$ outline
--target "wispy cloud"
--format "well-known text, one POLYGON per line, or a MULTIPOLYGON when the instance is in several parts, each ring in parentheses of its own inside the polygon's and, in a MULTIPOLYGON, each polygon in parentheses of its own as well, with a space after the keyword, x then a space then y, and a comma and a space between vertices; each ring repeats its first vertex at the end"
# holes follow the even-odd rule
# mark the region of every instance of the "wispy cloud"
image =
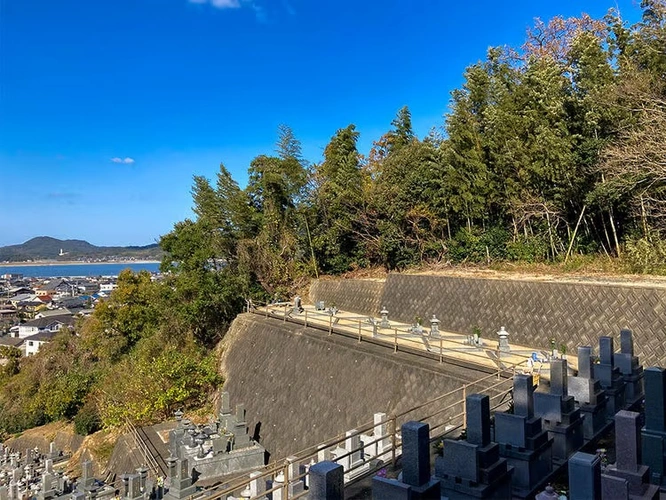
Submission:
POLYGON ((122 158, 118 157, 113 157, 112 159, 111 157, 111 162, 118 164, 126 164, 130 165, 135 163, 135 161, 133 158, 129 157, 122 158))
MULTIPOLYGON (((207 4, 217 9, 235 9, 248 8, 253 10, 257 21, 264 24, 270 22, 269 12, 264 4, 264 0, 188 0, 189 3, 202 5, 207 4)), ((295 15, 295 11, 291 5, 287 0, 283 0, 282 4, 282 8, 291 16, 295 15)))

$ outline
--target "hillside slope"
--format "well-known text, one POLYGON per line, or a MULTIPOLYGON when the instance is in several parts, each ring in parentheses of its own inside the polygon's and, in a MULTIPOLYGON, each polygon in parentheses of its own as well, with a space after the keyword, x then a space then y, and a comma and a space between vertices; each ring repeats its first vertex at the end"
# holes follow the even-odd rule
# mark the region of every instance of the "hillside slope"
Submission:
POLYGON ((65 240, 44 236, 40 236, 31 239, 21 244, 0 247, 0 261, 8 261, 13 262, 33 260, 48 260, 59 259, 68 260, 86 258, 130 257, 147 259, 161 257, 161 250, 157 244, 142 246, 114 247, 96 246, 84 240, 65 240))

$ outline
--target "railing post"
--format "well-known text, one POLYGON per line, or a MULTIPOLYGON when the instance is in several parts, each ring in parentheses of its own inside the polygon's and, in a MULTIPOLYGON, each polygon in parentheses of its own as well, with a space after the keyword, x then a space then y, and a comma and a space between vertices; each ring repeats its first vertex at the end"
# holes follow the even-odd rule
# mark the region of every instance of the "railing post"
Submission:
POLYGON ((288 463, 285 462, 283 469, 284 481, 283 490, 284 496, 282 497, 286 500, 288 500, 289 496, 289 489, 288 487, 291 480, 289 477, 289 470, 288 463))
POLYGON ((440 358, 439 362, 442 363, 443 361, 443 340, 440 333, 439 345, 440 351, 440 358))
POLYGON ((394 353, 397 353, 398 349, 398 330, 396 327, 394 330, 394 353))
POLYGON ((462 386, 463 396, 462 400, 463 408, 463 413, 462 411, 463 419, 463 428, 466 429, 466 419, 467 413, 466 406, 467 386, 466 384, 462 386))
POLYGON ((394 415, 391 420, 391 431, 392 455, 391 460, 392 466, 394 469, 396 464, 397 444, 397 431, 396 426, 397 428, 396 416, 394 415))
POLYGON ((308 326, 307 322, 307 318, 308 312, 309 311, 305 310, 304 325, 306 327, 308 326))
POLYGON ((332 315, 330 315, 329 318, 329 335, 333 334, 332 333, 332 315))
POLYGON ((362 339, 361 340, 362 334, 362 324, 360 319, 358 322, 358 342, 360 343, 362 339))

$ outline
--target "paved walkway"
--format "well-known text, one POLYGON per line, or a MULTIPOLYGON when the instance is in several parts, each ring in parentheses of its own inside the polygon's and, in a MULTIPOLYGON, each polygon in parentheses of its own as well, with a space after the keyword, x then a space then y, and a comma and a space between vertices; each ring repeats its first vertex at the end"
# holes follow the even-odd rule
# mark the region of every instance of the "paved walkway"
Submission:
MULTIPOLYGON (((549 353, 539 348, 510 344, 510 350, 506 352, 498 350, 498 339, 481 339, 480 345, 474 345, 466 335, 440 330, 431 334, 430 326, 424 326, 419 330, 408 324, 392 321, 383 328, 381 319, 368 317, 345 311, 338 311, 333 315, 330 310, 317 311, 314 306, 304 305, 301 313, 295 313, 292 305, 283 303, 256 308, 253 312, 275 318, 300 323, 333 333, 341 333, 358 336, 360 342, 369 338, 398 350, 402 347, 408 347, 412 350, 422 350, 436 356, 443 362, 451 358, 486 368, 509 370, 515 368, 517 372, 532 373, 538 374, 545 379, 549 379, 550 365, 548 361, 531 363, 529 360, 535 352, 539 359, 547 360, 549 353)), ((577 358, 573 357, 567 361, 570 369, 577 369, 577 358)))

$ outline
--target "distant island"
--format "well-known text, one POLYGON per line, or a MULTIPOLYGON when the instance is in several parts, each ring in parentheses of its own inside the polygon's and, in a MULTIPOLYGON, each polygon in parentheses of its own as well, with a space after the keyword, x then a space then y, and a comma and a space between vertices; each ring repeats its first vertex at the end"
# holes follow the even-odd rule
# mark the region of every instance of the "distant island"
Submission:
POLYGON ((13 263, 47 261, 67 263, 65 262, 84 262, 149 261, 157 261, 161 260, 163 253, 158 244, 142 246, 111 247, 103 246, 95 246, 84 240, 65 240, 44 236, 39 236, 31 239, 21 244, 0 247, 0 262, 13 263))

